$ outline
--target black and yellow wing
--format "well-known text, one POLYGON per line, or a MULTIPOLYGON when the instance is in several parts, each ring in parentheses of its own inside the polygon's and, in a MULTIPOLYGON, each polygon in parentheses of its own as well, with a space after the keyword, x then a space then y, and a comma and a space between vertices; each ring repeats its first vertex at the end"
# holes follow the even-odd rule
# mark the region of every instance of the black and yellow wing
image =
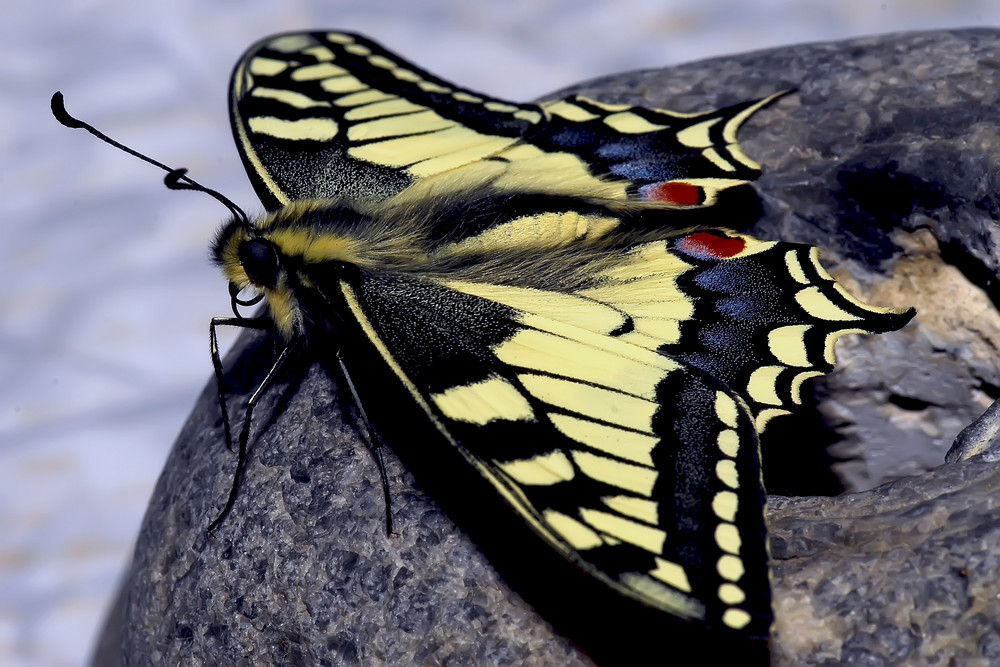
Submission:
POLYGON ((546 542, 584 570, 628 596, 684 619, 753 636, 766 636, 771 622, 757 440, 752 418, 736 394, 701 370, 566 321, 579 316, 614 320, 620 313, 589 300, 526 289, 483 284, 445 286, 370 275, 353 284, 341 282, 340 291, 363 333, 445 437, 546 542), (482 297, 480 292, 508 300, 559 301, 560 320, 482 297), (385 298, 395 292, 428 304, 410 327, 396 327, 394 318, 410 307, 385 298), (445 347, 423 338, 427 331, 449 338, 445 347))
POLYGON ((271 211, 297 200, 329 198, 366 202, 381 201, 417 186, 408 196, 420 199, 430 193, 492 184, 495 188, 513 191, 528 189, 613 199, 642 199, 693 208, 713 204, 722 192, 757 178, 760 168, 739 149, 735 132, 750 115, 776 97, 697 114, 602 103, 578 96, 536 104, 516 104, 457 87, 426 72, 361 36, 337 32, 283 34, 260 42, 249 50, 234 72, 230 94, 234 135, 247 170, 263 203, 271 211))

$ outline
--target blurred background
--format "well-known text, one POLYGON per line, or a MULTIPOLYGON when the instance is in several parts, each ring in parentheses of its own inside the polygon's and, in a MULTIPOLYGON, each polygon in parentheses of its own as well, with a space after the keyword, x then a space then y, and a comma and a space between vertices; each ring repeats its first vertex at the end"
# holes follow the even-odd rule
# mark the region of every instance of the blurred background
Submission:
POLYGON ((162 2, 40 0, 5 5, 0 35, 0 466, 0 665, 85 665, 125 565, 151 490, 177 432, 211 373, 207 334, 209 317, 229 313, 227 287, 207 260, 207 244, 226 211, 207 196, 166 191, 159 171, 53 120, 47 109, 52 92, 63 90, 69 110, 123 142, 170 165, 188 167, 196 180, 221 191, 252 213, 260 209, 244 175, 230 133, 225 97, 231 68, 244 49, 259 38, 278 31, 331 28, 361 32, 430 71, 464 86, 520 101, 599 75, 801 42, 831 40, 894 31, 1000 25, 1000 4, 993 0, 741 0, 617 0, 511 0, 500 4, 453 0, 336 2, 216 0, 162 2))

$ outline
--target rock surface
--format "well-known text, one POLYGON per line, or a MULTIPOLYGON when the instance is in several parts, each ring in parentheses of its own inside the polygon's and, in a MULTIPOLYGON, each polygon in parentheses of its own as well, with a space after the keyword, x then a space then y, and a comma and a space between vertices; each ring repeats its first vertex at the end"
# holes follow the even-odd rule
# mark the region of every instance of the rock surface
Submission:
MULTIPOLYGON (((997 267, 1000 118, 997 77, 1000 31, 968 30, 889 36, 785 48, 603 79, 574 89, 599 99, 696 111, 793 88, 797 90, 754 118, 740 135, 745 151, 765 167, 759 186, 766 215, 752 230, 758 236, 813 243, 824 249, 824 264, 860 297, 875 304, 918 307, 917 321, 899 333, 841 342, 838 351, 842 368, 815 389, 818 411, 773 436, 764 453, 772 488, 803 493, 864 489, 902 475, 924 473, 865 492, 832 497, 772 498, 769 519, 772 535, 776 623, 770 651, 775 664, 941 664, 1000 660, 1000 586, 997 582, 1000 522, 993 514, 1000 472, 983 459, 941 464, 951 441, 1000 394, 997 267), (814 450, 830 441, 836 478, 814 450)), ((259 409, 246 476, 233 513, 213 536, 205 532, 228 493, 235 458, 223 445, 213 388, 207 389, 176 444, 151 501, 123 593, 122 657, 125 664, 379 664, 588 664, 588 659, 509 589, 474 545, 420 489, 391 452, 386 452, 396 534, 385 536, 382 493, 374 463, 358 433, 355 410, 332 376, 314 365, 299 383, 268 394, 259 409)), ((228 364, 238 406, 273 358, 273 344, 251 336, 228 364)))

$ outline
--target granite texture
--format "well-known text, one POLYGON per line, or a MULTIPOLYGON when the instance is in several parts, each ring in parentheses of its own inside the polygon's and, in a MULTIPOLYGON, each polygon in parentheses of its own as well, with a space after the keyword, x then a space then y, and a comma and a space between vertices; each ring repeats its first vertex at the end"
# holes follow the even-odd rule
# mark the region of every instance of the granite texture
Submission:
MULTIPOLYGON (((985 664, 1000 658, 999 521, 993 514, 1000 474, 983 458, 940 465, 957 433, 997 398, 1000 381, 996 351, 1000 325, 997 309, 997 150, 1000 145, 997 74, 1000 30, 967 30, 890 36, 790 47, 603 79, 575 89, 607 101, 640 103, 692 111, 796 89, 753 119, 740 135, 745 151, 765 166, 759 185, 765 216, 751 231, 763 237, 808 242, 822 247, 826 266, 865 301, 919 309, 915 323, 894 334, 843 341, 838 350, 841 368, 815 389, 817 408, 771 435, 763 453, 772 489, 807 494, 863 489, 902 475, 924 473, 864 492, 831 497, 772 498, 770 512, 776 620, 770 651, 775 664, 985 664)), ((206 390, 173 450, 147 512, 123 595, 124 615, 107 632, 121 631, 124 664, 503 664, 587 664, 589 660, 506 585, 476 546, 420 488, 392 451, 386 451, 396 533, 385 535, 383 492, 355 410, 336 375, 315 366, 266 396, 258 410, 246 477, 233 513, 213 535, 205 532, 228 493, 235 457, 224 445, 212 386, 206 390)), ((228 362, 233 406, 240 406, 275 354, 273 341, 249 335, 228 362)), ((620 659, 579 634, 574 637, 604 664, 620 659)), ((98 656, 99 664, 114 664, 114 651, 98 656)), ((521 590, 537 607, 545 597, 521 590)))
POLYGON ((1000 584, 997 577, 1000 565, 1000 471, 994 463, 980 459, 944 465, 922 476, 904 478, 869 491, 832 498, 772 497, 768 517, 771 541, 776 625, 771 647, 774 665, 947 665, 998 664, 1000 654, 1000 584))

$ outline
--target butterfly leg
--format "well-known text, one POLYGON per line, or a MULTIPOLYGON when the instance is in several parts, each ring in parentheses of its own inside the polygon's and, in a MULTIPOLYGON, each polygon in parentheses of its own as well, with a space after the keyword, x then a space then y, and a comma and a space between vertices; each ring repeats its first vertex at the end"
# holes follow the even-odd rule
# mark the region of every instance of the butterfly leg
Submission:
POLYGON ((225 439, 227 447, 232 451, 232 439, 223 380, 223 368, 217 338, 217 326, 231 326, 243 328, 262 330, 273 330, 273 324, 270 319, 265 317, 252 319, 233 317, 213 317, 210 324, 210 352, 217 384, 217 391, 220 408, 223 418, 225 439))
POLYGON ((384 495, 385 507, 386 534, 391 535, 393 531, 392 522, 391 498, 388 479, 383 454, 384 444, 378 433, 373 427, 368 417, 340 352, 337 351, 337 360, 344 378, 352 395, 353 399, 372 438, 371 449, 375 459, 380 476, 384 495))
MULTIPOLYGON (((214 531, 230 512, 235 502, 239 484, 245 465, 248 439, 254 407, 273 382, 297 345, 296 339, 285 346, 263 380, 253 393, 247 402, 246 411, 238 440, 238 461, 228 499, 223 509, 214 521, 208 527, 209 532, 214 531)), ((219 401, 223 416, 224 428, 227 445, 231 448, 231 431, 222 379, 222 365, 218 348, 216 326, 227 325, 253 329, 270 330, 274 328, 269 318, 226 318, 218 317, 212 319, 210 327, 210 338, 213 364, 217 378, 219 401)))

